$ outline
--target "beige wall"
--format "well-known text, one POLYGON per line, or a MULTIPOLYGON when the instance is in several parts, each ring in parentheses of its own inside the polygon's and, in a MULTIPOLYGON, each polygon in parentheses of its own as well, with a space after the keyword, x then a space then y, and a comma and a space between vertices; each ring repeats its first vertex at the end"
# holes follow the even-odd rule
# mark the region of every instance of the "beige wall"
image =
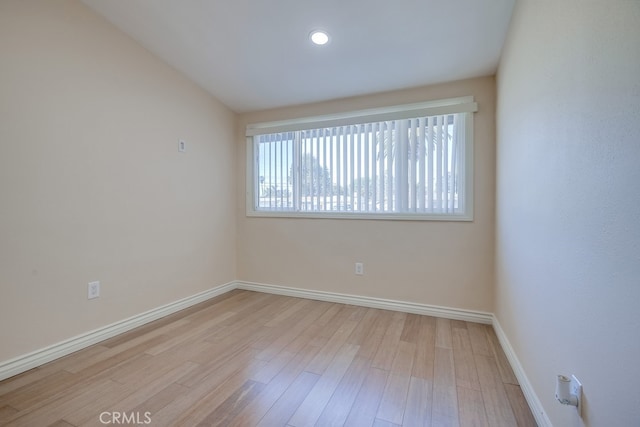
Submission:
POLYGON ((637 426, 640 422, 640 363, 640 170, 640 2, 628 0, 600 1, 522 0, 517 4, 498 74, 498 103, 496 259, 496 314, 548 416, 555 426, 637 426), (561 405, 554 400, 555 374, 574 374, 583 382, 585 402, 583 417, 580 421, 574 408, 561 405))
POLYGON ((494 190, 495 82, 493 76, 422 88, 247 114, 240 116, 237 141, 238 219, 238 279, 247 281, 350 294, 376 297, 482 311, 492 311, 493 289, 494 190), (475 116, 475 220, 471 222, 287 219, 245 217, 245 188, 246 140, 243 135, 246 123, 274 120, 462 96, 474 95, 480 107, 475 116), (354 276, 354 264, 357 260, 364 263, 365 276, 354 276))
POLYGON ((235 279, 235 233, 234 114, 211 97, 77 1, 65 0, 47 1, 2 0, 0 8, 0 362, 210 288, 235 279), (101 280, 102 298, 87 301, 87 281, 101 280), (184 137, 189 145, 187 154, 177 153, 177 140, 184 137))

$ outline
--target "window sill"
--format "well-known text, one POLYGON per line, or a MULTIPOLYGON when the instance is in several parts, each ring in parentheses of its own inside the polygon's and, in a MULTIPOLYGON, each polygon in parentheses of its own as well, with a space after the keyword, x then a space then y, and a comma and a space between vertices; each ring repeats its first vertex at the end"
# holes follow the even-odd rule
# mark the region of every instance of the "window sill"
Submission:
POLYGON ((257 218, 294 218, 317 219, 337 219, 360 220, 423 221, 436 221, 469 222, 473 222, 473 215, 468 213, 462 214, 395 214, 383 213, 377 214, 373 213, 349 212, 333 212, 329 213, 307 212, 275 211, 247 211, 245 216, 257 218))

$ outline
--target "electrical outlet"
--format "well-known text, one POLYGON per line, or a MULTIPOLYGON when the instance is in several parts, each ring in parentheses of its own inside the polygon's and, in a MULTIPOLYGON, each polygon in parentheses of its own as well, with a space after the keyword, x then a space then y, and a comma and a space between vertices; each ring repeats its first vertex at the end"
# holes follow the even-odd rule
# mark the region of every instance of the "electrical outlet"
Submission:
POLYGON ((355 265, 355 274, 358 275, 363 275, 364 273, 363 263, 359 262, 356 262, 355 265))
POLYGON ((581 382, 577 379, 575 375, 571 375, 571 384, 570 386, 571 390, 571 394, 576 396, 577 400, 577 409, 579 416, 582 416, 582 386, 581 382))
POLYGON ((100 282, 98 281, 88 282, 88 299, 92 299, 97 298, 100 296, 100 282))

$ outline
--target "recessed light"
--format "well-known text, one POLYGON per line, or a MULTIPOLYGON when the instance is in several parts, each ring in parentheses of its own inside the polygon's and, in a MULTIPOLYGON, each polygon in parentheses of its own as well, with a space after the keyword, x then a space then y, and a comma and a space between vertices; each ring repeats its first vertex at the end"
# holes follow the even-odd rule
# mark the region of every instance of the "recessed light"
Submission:
POLYGON ((315 30, 311 32, 309 36, 312 42, 317 45, 324 45, 328 43, 329 41, 329 36, 325 31, 319 30, 315 30))

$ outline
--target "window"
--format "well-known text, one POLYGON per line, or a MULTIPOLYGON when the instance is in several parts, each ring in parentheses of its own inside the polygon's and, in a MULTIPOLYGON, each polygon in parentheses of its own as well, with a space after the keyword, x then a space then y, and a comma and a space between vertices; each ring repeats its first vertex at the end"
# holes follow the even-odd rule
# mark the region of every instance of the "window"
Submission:
POLYGON ((471 96, 441 101, 361 111, 337 115, 248 125, 247 214, 251 216, 281 216, 400 219, 472 220, 472 119, 477 107, 471 96))

